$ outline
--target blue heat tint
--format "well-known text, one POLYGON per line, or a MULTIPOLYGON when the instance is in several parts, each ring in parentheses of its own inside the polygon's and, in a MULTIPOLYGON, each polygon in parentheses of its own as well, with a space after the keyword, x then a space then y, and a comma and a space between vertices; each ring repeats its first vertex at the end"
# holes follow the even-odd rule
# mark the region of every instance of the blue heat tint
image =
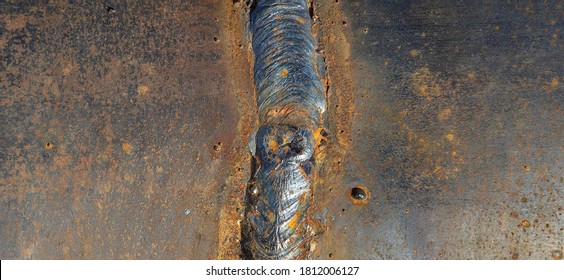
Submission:
POLYGON ((254 80, 257 93, 257 102, 260 125, 256 137, 256 156, 257 168, 252 180, 247 216, 248 234, 244 245, 254 259, 292 259, 307 258, 310 248, 309 242, 310 236, 307 212, 311 198, 314 173, 313 162, 315 140, 312 132, 320 126, 326 106, 325 88, 321 79, 323 71, 322 60, 315 51, 316 43, 311 30, 311 21, 306 0, 263 0, 258 2, 252 11, 250 25, 254 58, 254 80))
POLYGON ((262 123, 284 123, 284 119, 299 117, 305 117, 304 123, 315 126, 319 123, 320 117, 326 109, 326 99, 324 93, 324 85, 320 78, 323 67, 317 67, 317 54, 315 50, 316 42, 311 32, 311 21, 307 5, 305 0, 263 0, 258 2, 256 7, 252 10, 250 27, 252 35, 252 45, 255 59, 254 70, 254 78, 257 94, 257 103, 259 111, 259 118, 262 123), (272 109, 284 112, 282 117, 267 117, 272 109))

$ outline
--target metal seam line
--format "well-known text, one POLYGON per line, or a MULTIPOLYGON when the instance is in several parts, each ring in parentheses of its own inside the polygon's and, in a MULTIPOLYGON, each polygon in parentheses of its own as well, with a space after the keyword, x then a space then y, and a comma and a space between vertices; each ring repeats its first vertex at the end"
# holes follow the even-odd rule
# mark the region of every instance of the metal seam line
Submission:
POLYGON ((325 86, 321 78, 324 74, 323 61, 316 52, 316 41, 312 33, 311 19, 306 0, 259 0, 252 4, 250 15, 250 28, 254 61, 253 72, 259 118, 259 126, 252 145, 254 150, 253 157, 253 168, 246 196, 246 213, 243 225, 242 248, 244 258, 255 259, 303 259, 309 257, 311 234, 308 211, 312 198, 315 173, 316 136, 320 128, 326 108, 325 86))

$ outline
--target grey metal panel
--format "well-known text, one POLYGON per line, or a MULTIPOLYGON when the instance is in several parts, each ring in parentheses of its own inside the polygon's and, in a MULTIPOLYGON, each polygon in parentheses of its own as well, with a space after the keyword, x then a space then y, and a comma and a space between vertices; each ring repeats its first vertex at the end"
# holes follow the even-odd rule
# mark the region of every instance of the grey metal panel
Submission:
POLYGON ((324 214, 328 224, 326 232, 320 237, 318 258, 389 259, 561 259, 564 242, 562 159, 562 115, 560 109, 563 99, 562 1, 525 2, 479 1, 322 1, 319 5, 324 22, 330 67, 328 71, 336 87, 329 109, 336 145, 329 154, 327 177, 318 198, 319 213, 324 214), (348 197, 350 189, 357 185, 366 186, 371 192, 371 200, 363 206, 354 205, 348 197), (330 58, 339 55, 345 58, 341 60, 330 58))

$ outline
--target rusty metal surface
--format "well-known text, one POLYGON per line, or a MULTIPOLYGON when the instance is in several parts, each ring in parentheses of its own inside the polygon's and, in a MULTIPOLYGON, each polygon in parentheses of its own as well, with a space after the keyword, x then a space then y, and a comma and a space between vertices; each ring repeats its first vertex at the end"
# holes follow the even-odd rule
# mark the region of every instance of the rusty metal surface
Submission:
POLYGON ((321 1, 321 11, 333 94, 329 101, 334 146, 328 157, 326 182, 318 193, 318 211, 328 222, 327 230, 319 239, 317 258, 394 259, 561 259, 564 242, 562 163, 562 114, 564 62, 562 38, 562 1, 368 1, 321 1), (363 206, 355 205, 348 196, 351 188, 357 185, 364 186, 371 191, 371 200, 363 206))
MULTIPOLYGON (((1 3, 0 42, 2 49, 0 108, 0 258, 33 259, 147 259, 193 259, 238 258, 244 191, 250 175, 247 142, 256 124, 256 110, 251 78, 250 51, 245 23, 249 17, 241 1, 197 1, 94 3, 40 3, 29 5, 12 2, 1 3)), ((320 22, 318 31, 329 79, 327 132, 329 143, 319 161, 321 182, 315 189, 311 216, 320 221, 311 256, 318 259, 492 259, 561 259, 564 243, 562 163, 562 81, 564 77, 562 34, 563 7, 558 1, 529 2, 475 1, 351 1, 317 0, 314 12, 320 22), (367 203, 350 198, 351 188, 362 185, 370 194, 367 203)))
POLYGON ((209 259, 218 257, 220 206, 227 199, 226 181, 247 169, 238 163, 247 140, 241 141, 238 123, 245 119, 238 104, 253 102, 245 100, 246 93, 233 81, 231 72, 240 62, 232 62, 231 41, 228 36, 224 1, 124 2, 103 4, 96 1, 27 4, 15 1, 1 3, 2 91, 1 95, 0 238, 0 257, 22 259, 109 258, 209 259))

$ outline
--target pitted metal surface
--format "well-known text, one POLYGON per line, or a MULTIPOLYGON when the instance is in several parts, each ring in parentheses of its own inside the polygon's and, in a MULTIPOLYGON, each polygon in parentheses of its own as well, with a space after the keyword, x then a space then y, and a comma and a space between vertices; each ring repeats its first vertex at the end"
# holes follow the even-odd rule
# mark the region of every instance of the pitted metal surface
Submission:
MULTIPOLYGON (((0 258, 5 259, 231 259, 240 257, 240 223, 244 218, 244 198, 251 167, 247 144, 259 121, 252 79, 252 48, 247 36, 249 15, 244 1, 181 1, 113 4, 95 3, 1 4, 0 43, 2 49, 0 119, 0 258)), ((559 108, 563 101, 562 4, 558 1, 527 2, 475 1, 352 1, 318 0, 313 6, 328 77, 327 143, 309 213, 322 224, 312 242, 311 259, 562 259, 564 242, 562 163, 562 114, 559 108)))
POLYGON ((533 2, 470 1, 319 1, 318 9, 324 31, 328 72, 332 82, 329 103, 329 123, 333 124, 332 133, 338 145, 328 152, 329 167, 322 176, 326 182, 317 194, 318 212, 325 215, 329 229, 320 237, 318 258, 357 259, 561 259, 564 242, 562 159, 562 115, 560 107, 563 100, 562 3, 558 1, 533 2), (365 186, 372 197, 365 205, 355 205, 349 197, 354 186, 365 186))
POLYGON ((239 124, 253 107, 252 85, 232 78, 235 72, 244 73, 250 69, 243 56, 238 55, 240 41, 230 31, 231 4, 224 1, 185 1, 129 3, 92 2, 27 4, 16 1, 1 3, 2 88, 1 113, 0 220, 1 259, 115 259, 214 259, 221 253, 220 244, 236 243, 236 234, 224 236, 218 231, 221 217, 232 215, 223 205, 237 189, 238 178, 247 174, 246 146, 249 137, 239 124))

